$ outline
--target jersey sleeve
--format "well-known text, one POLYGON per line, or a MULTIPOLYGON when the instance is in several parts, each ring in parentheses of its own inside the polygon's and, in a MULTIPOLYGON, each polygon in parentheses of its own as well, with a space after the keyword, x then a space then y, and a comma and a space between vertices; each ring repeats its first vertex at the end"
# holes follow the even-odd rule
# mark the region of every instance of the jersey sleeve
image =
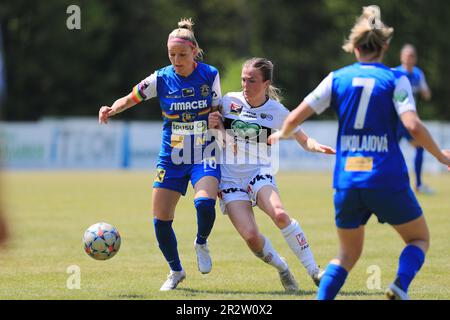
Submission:
POLYGON ((140 82, 140 83, 133 87, 132 93, 132 97, 135 102, 139 103, 143 101, 157 96, 157 72, 155 72, 149 76, 140 82))
POLYGON ((217 73, 213 82, 212 89, 212 104, 211 104, 213 107, 221 104, 221 91, 220 78, 219 73, 217 73))
POLYGON ((406 76, 401 76, 398 80, 395 89, 394 88, 393 100, 398 116, 407 111, 416 111, 416 106, 410 82, 406 76))
POLYGON ((330 73, 317 87, 317 88, 310 93, 304 100, 317 114, 324 112, 330 105, 332 93, 332 87, 333 73, 330 73))
POLYGON ((220 112, 224 117, 230 113, 230 100, 228 95, 226 94, 221 98, 220 103, 221 105, 220 112))

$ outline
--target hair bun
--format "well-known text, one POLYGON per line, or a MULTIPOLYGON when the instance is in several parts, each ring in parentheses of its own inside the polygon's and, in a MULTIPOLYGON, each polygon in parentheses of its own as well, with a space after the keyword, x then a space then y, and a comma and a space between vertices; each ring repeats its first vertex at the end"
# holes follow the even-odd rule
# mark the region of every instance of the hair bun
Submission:
POLYGON ((363 11, 362 15, 365 17, 370 18, 372 17, 376 19, 381 20, 381 14, 380 7, 376 5, 372 5, 364 7, 363 6, 363 11))
POLYGON ((193 27, 194 23, 191 18, 187 19, 183 18, 178 23, 178 27, 182 29, 187 29, 191 31, 193 31, 193 27))

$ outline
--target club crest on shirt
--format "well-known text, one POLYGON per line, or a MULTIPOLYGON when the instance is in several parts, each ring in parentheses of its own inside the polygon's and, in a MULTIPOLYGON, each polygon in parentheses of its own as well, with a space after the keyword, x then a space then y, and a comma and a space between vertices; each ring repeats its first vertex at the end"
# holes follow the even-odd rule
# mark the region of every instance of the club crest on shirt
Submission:
POLYGON ((182 91, 182 96, 185 97, 193 97, 195 95, 195 91, 193 87, 189 87, 191 88, 183 88, 182 91))
POLYGON ((205 84, 200 87, 201 96, 202 95, 204 97, 208 96, 210 93, 210 87, 206 84, 205 84))
POLYGON ((260 116, 262 119, 266 119, 270 121, 274 120, 273 119, 273 116, 271 114, 261 113, 260 116))
POLYGON ((233 103, 231 103, 230 108, 230 114, 238 115, 242 112, 243 106, 240 106, 233 103))
POLYGON ((189 122, 194 121, 194 120, 196 116, 196 114, 191 112, 183 112, 181 117, 183 122, 189 122))

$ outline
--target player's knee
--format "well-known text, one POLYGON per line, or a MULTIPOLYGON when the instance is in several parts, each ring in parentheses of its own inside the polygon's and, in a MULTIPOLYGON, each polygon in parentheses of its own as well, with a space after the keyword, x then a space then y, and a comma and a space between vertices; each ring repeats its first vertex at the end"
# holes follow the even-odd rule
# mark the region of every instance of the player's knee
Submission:
POLYGON ((254 229, 250 229, 245 231, 243 235, 243 237, 247 244, 251 249, 257 249, 260 245, 260 236, 259 232, 256 228, 254 229))
POLYGON ((352 269, 360 257, 362 252, 362 249, 358 248, 353 248, 355 249, 340 252, 339 259, 340 259, 342 264, 346 270, 348 270, 352 269))
POLYGON ((204 212, 215 212, 215 206, 216 200, 204 197, 202 197, 194 200, 194 204, 197 210, 204 212))
POLYGON ((416 239, 414 239, 407 242, 407 245, 413 245, 418 247, 422 249, 424 252, 425 253, 429 250, 430 244, 430 239, 429 235, 427 235, 416 239))
POLYGON ((291 220, 289 216, 284 209, 284 208, 279 207, 281 208, 275 208, 274 211, 274 215, 273 219, 275 224, 281 229, 284 228, 290 224, 291 220))

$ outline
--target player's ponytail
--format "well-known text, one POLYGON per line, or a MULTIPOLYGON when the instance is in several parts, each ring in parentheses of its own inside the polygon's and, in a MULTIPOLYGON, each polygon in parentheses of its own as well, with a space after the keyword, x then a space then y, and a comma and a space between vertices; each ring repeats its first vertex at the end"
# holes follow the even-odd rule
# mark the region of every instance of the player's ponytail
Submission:
POLYGON ((385 44, 388 44, 392 37, 394 29, 385 25, 381 19, 381 14, 380 9, 377 5, 372 5, 367 7, 363 7, 363 11, 361 15, 357 20, 351 31, 349 38, 345 42, 342 48, 347 52, 352 53, 356 47, 364 54, 375 54, 374 57, 379 57, 385 44))
POLYGON ((191 18, 187 19, 183 17, 178 23, 178 28, 173 30, 169 35, 168 42, 174 41, 184 43, 190 46, 192 49, 196 49, 197 53, 195 57, 196 60, 201 60, 203 57, 203 51, 199 46, 194 34, 193 29, 194 23, 191 18))
POLYGON ((261 71, 262 77, 264 81, 270 80, 270 84, 267 90, 266 94, 272 99, 276 101, 280 102, 282 98, 281 95, 281 90, 272 84, 273 82, 273 71, 274 67, 271 61, 264 58, 255 57, 248 60, 244 62, 243 67, 252 67, 261 71))

